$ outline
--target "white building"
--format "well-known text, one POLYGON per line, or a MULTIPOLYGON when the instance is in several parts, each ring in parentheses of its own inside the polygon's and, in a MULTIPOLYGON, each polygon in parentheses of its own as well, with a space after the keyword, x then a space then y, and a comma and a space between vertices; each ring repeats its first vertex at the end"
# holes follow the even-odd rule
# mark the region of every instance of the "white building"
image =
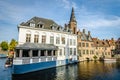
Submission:
MULTIPOLYGON (((38 61, 48 61, 53 60, 52 56, 56 57, 56 60, 68 60, 67 64, 68 63, 71 61, 77 61, 77 36, 76 34, 72 34, 72 31, 67 27, 64 28, 55 23, 53 20, 36 17, 34 17, 28 21, 24 23, 24 22, 19 25, 18 26, 19 34, 18 38, 19 36, 18 44, 19 44, 16 48, 16 57, 41 57, 38 61), (45 60, 42 59, 45 55, 45 60)), ((67 63, 60 61, 57 65, 61 64, 65 65, 67 63)), ((29 62, 33 62, 36 60, 32 60, 29 62)))

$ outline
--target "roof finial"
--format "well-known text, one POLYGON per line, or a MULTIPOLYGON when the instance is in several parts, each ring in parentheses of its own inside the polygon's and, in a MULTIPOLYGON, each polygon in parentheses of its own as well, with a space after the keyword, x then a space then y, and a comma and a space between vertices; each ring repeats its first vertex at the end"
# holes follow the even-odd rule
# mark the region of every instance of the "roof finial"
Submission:
POLYGON ((74 13, 74 8, 72 6, 71 18, 70 16, 70 21, 75 21, 76 22, 75 16, 74 13))

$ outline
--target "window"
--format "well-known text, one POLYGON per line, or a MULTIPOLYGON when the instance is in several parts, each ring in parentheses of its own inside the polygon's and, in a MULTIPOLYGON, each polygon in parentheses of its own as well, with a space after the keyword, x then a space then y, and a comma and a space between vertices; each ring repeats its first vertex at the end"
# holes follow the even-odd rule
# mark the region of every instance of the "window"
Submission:
POLYGON ((67 39, 67 45, 69 45, 69 39, 67 39))
POLYGON ((90 44, 86 43, 86 47, 89 47, 89 45, 90 44))
POLYGON ((48 50, 48 56, 52 56, 52 51, 50 50, 48 50))
POLYGON ((82 43, 82 47, 85 47, 85 43, 82 43))
POLYGON ((37 28, 44 28, 44 23, 40 21, 41 22, 38 22, 37 28))
POLYGON ((29 50, 23 50, 22 58, 23 57, 30 57, 29 54, 29 50))
POLYGON ((60 44, 60 37, 56 37, 56 44, 60 44))
POLYGON ((76 43, 75 39, 73 39, 73 40, 73 44, 75 47, 76 43))
POLYGON ((65 37, 63 37, 61 38, 62 44, 65 44, 65 37))
POLYGON ((83 50, 83 54, 85 54, 85 50, 83 50))
POLYGON ((91 47, 93 47, 93 44, 91 44, 91 47))
POLYGON ((45 56, 45 51, 43 50, 41 50, 41 56, 45 56))
POLYGON ((54 36, 50 36, 50 44, 54 44, 54 36))
POLYGON ((81 50, 78 50, 78 53, 80 57, 81 55, 81 50))
POLYGON ((26 34, 26 42, 30 42, 31 40, 31 34, 26 34))
POLYGON ((72 39, 70 39, 70 45, 72 45, 72 39))
POLYGON ((79 47, 81 47, 81 43, 79 41, 79 47))
POLYGON ((46 43, 46 36, 44 35, 42 35, 42 43, 46 43))
POLYGON ((33 57, 38 57, 38 50, 33 50, 33 57))
POLYGON ((86 54, 89 54, 89 50, 86 50, 86 54))
POLYGON ((106 55, 107 55, 106 51, 105 54, 106 55))
POLYGON ((34 23, 30 23, 30 27, 35 27, 35 24, 34 23))
POLYGON ((72 55, 72 48, 70 48, 70 55, 72 55))
POLYGON ((110 55, 110 52, 108 52, 108 55, 110 55))
POLYGON ((39 35, 34 35, 34 43, 38 43, 39 39, 39 35))
POLYGON ((74 48, 74 55, 76 55, 76 48, 74 48))
POLYGON ((94 54, 94 51, 92 49, 92 54, 94 54))
POLYGON ((45 26, 42 24, 38 24, 39 29, 40 28, 43 28, 45 26))

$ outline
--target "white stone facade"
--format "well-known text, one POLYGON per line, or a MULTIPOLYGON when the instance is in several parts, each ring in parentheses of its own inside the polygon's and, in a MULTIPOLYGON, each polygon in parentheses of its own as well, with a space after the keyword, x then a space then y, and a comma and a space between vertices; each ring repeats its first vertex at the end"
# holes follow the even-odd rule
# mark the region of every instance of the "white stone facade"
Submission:
POLYGON ((40 28, 36 28, 32 27, 24 26, 19 25, 18 27, 19 29, 19 37, 18 44, 22 44, 26 43, 26 35, 27 33, 31 34, 30 43, 34 43, 34 36, 35 34, 39 35, 38 42, 38 43, 42 43, 42 35, 45 35, 46 36, 46 40, 45 44, 51 44, 50 41, 50 36, 53 36, 54 38, 54 45, 58 47, 57 54, 58 58, 56 59, 60 60, 63 60, 67 58, 68 59, 72 58, 73 60, 77 60, 77 35, 73 34, 69 32, 59 31, 52 30, 40 28), (60 42, 58 45, 56 42, 56 37, 59 37, 60 38, 60 42), (62 37, 66 38, 65 39, 65 44, 62 43, 62 37), (71 55, 70 53, 70 49, 72 49, 71 51, 71 55))

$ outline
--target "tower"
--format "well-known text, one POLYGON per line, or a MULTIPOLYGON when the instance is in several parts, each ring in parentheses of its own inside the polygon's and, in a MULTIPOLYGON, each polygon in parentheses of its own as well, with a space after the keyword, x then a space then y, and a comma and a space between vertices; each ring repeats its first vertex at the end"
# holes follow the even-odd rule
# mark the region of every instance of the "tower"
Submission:
POLYGON ((73 34, 77 34, 77 23, 74 13, 74 8, 72 6, 72 10, 69 23, 69 28, 72 30, 73 34))

